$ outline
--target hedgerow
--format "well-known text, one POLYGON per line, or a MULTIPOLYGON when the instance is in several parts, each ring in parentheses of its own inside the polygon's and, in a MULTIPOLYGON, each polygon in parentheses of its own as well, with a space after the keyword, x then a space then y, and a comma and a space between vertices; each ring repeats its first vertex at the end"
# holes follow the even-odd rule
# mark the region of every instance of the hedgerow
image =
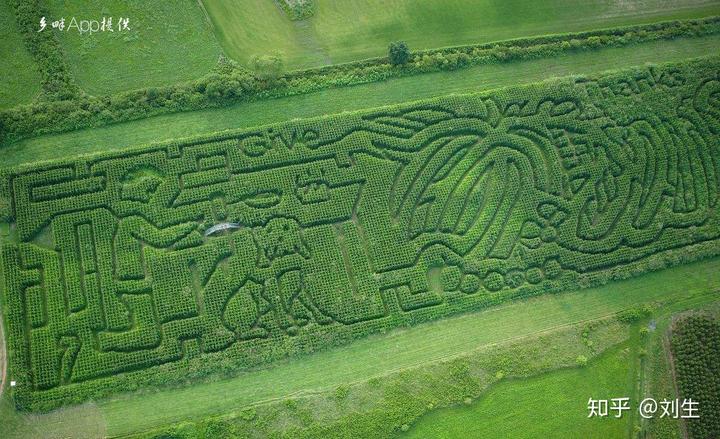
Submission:
POLYGON ((164 87, 155 87, 106 96, 84 96, 76 99, 51 102, 39 102, 10 109, 0 112, 0 146, 25 138, 140 119, 161 114, 226 106, 241 102, 307 93, 323 89, 380 81, 392 78, 437 71, 458 69, 473 66, 555 56, 565 52, 622 46, 655 40, 716 34, 720 31, 720 18, 712 17, 699 20, 675 21, 588 32, 565 34, 415 52, 408 63, 400 66, 393 66, 386 57, 302 71, 290 72, 278 77, 261 77, 224 61, 216 71, 198 80, 164 87))
POLYGON ((161 384, 176 384, 214 374, 222 374, 343 343, 371 334, 533 295, 598 284, 719 252, 720 135, 720 58, 642 68, 611 75, 570 79, 476 95, 456 96, 324 118, 292 122, 126 151, 8 169, 5 188, 10 191, 12 229, 18 241, 2 248, 12 379, 19 383, 12 392, 19 407, 38 411, 108 393, 161 384), (214 225, 234 222, 235 226, 214 234, 214 225))
POLYGON ((720 323, 717 319, 701 314, 694 314, 683 318, 673 324, 671 345, 674 358, 675 373, 681 399, 691 399, 697 403, 696 419, 686 419, 686 424, 691 438, 700 439, 720 437, 720 382, 720 323))

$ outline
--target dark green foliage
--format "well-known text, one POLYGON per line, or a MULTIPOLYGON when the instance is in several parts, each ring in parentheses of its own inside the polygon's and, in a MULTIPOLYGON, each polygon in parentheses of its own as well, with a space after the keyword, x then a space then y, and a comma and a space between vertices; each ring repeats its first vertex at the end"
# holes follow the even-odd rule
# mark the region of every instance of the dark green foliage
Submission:
POLYGON ((652 313, 652 309, 646 305, 641 307, 636 307, 625 310, 618 313, 616 318, 620 321, 626 323, 633 323, 650 316, 652 313))
POLYGON ((215 72, 196 81, 146 90, 139 90, 101 97, 87 96, 63 102, 42 102, 18 107, 0 112, 0 146, 24 138, 140 119, 160 114, 231 105, 239 102, 306 93, 327 88, 379 81, 404 75, 411 75, 442 70, 452 70, 469 66, 554 56, 569 50, 593 50, 598 40, 603 47, 623 46, 648 41, 688 36, 715 34, 720 30, 720 22, 716 17, 700 20, 678 21, 589 32, 513 40, 499 43, 458 47, 416 52, 403 69, 394 68, 386 57, 285 74, 270 82, 222 60, 215 72))
MULTIPOLYGON (((23 408, 41 410, 139 386, 181 383, 213 374, 231 374, 240 369, 341 344, 374 333, 544 293, 598 284, 614 278, 627 277, 717 252, 720 235, 720 124, 718 58, 581 78, 474 95, 458 96, 220 134, 123 152, 9 169, 5 191, 11 190, 13 227, 19 242, 2 247, 9 343, 16 401, 23 408), (209 234, 213 224, 236 223, 236 228, 209 234)), ((458 381, 467 378, 467 370, 460 363, 453 370, 458 381)), ((148 99, 163 99, 160 89, 147 93, 148 99)))
POLYGON ((676 378, 681 398, 691 398, 698 403, 698 410, 695 414, 699 415, 699 419, 685 419, 690 438, 697 439, 711 439, 720 437, 720 323, 716 318, 699 314, 684 317, 674 324, 671 342, 675 365, 676 378))
POLYGON ((315 0, 274 0, 277 5, 286 13, 291 20, 303 20, 311 17, 315 11, 315 0))
POLYGON ((399 65, 403 65, 407 64, 410 59, 410 53, 409 49, 407 45, 404 41, 398 41, 390 43, 388 51, 388 58, 391 64, 396 66, 399 65))
POLYGON ((23 35, 26 46, 38 65, 42 75, 43 98, 47 100, 65 100, 78 97, 81 93, 79 87, 74 83, 66 63, 61 46, 50 25, 50 14, 43 0, 9 0, 14 9, 18 26, 23 35), (40 17, 46 17, 47 27, 44 31, 40 32, 40 17))

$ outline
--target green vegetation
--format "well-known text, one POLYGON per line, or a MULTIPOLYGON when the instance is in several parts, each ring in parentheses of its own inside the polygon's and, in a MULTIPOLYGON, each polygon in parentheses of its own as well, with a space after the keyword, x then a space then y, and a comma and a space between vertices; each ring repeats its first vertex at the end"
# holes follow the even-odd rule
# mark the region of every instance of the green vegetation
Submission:
POLYGON ((237 0, 157 2, 90 0, 81 5, 61 0, 11 0, 0 5, 6 79, 0 90, 0 305, 8 359, 7 384, 0 398, 0 437, 11 439, 52 437, 154 439, 257 437, 637 437, 713 437, 718 434, 720 331, 720 56, 720 0, 667 1, 397 0, 237 0), (632 406, 644 397, 700 399, 701 419, 687 424, 670 418, 642 419, 635 410, 621 419, 587 419, 587 399, 630 395, 632 406), (50 28, 52 20, 113 18, 114 32, 85 35, 50 28), (49 29, 37 33, 38 17, 45 15, 49 29), (129 19, 128 31, 118 30, 122 16, 129 19))
POLYGON ((282 74, 283 68, 283 61, 279 55, 264 55, 253 58, 252 62, 253 70, 258 78, 264 81, 275 80, 282 74))
POLYGON ((405 65, 410 59, 410 52, 408 47, 406 43, 402 41, 398 41, 396 42, 392 42, 389 46, 389 52, 388 56, 389 60, 392 65, 405 65))
POLYGON ((0 110, 20 104, 28 103, 40 92, 41 76, 37 66, 25 47, 24 42, 16 24, 13 9, 8 2, 0 2, 0 40, 2 44, 0 48, 0 75, 3 79, 0 85, 0 110))
POLYGON ((573 357, 579 353, 593 357, 628 338, 628 327, 607 321, 584 325, 575 325, 526 339, 467 352, 459 356, 399 371, 365 381, 349 383, 321 393, 301 395, 275 402, 269 402, 252 407, 250 415, 247 408, 221 417, 194 422, 185 422, 173 427, 155 430, 131 437, 138 438, 158 438, 165 434, 185 438, 203 437, 203 433, 211 426, 217 433, 224 432, 230 437, 274 437, 279 434, 295 438, 336 437, 388 438, 406 429, 424 414, 437 408, 465 401, 469 402, 483 394, 489 386, 506 379, 531 376, 544 372, 573 366, 573 357), (580 335, 582 330, 593 344, 590 348, 580 335), (285 423, 278 423, 277 419, 285 419, 285 423))
POLYGON ((612 438, 627 437, 632 423, 632 414, 625 414, 622 419, 608 418, 588 418, 587 404, 590 397, 594 399, 608 399, 623 396, 634 396, 634 368, 637 362, 637 343, 632 343, 633 349, 629 349, 627 342, 584 367, 558 371, 527 379, 501 382, 489 390, 477 401, 468 406, 461 405, 433 411, 413 425, 407 434, 399 437, 416 438, 455 438, 460 437, 505 438, 572 437, 595 438, 612 438))
POLYGON ((678 61, 711 53, 720 45, 720 35, 694 38, 681 38, 670 41, 654 41, 626 47, 613 47, 584 52, 573 52, 549 58, 524 60, 480 66, 448 72, 437 72, 390 79, 386 81, 357 85, 347 88, 332 88, 311 93, 236 104, 230 107, 164 115, 135 121, 53 135, 47 135, 17 142, 3 148, 5 153, 4 163, 10 165, 127 148, 160 141, 171 140, 206 133, 261 125, 283 121, 388 105, 396 102, 421 99, 453 93, 468 93, 508 86, 541 81, 549 76, 591 75, 610 69, 625 68, 628 59, 639 65, 649 62, 678 61))
MULTIPOLYGON (((49 32, 57 35, 67 56, 66 61, 79 86, 90 95, 105 95, 133 89, 164 86, 194 79, 209 73, 216 63, 221 52, 210 25, 197 1, 185 0, 166 2, 92 0, 80 2, 71 2, 60 0, 49 0, 48 19, 57 20, 64 16, 67 25, 71 18, 101 21, 103 17, 112 17, 115 31, 81 35, 77 31, 49 32), (130 18, 127 31, 120 31, 116 28, 121 17, 130 18)), ((37 26, 35 17, 31 22, 37 26)))
POLYGON ((717 253, 718 149, 712 140, 720 128, 714 76, 719 64, 718 59, 631 70, 616 74, 415 103, 318 120, 308 120, 129 151, 10 170, 14 243, 2 247, 11 366, 18 386, 13 393, 19 407, 40 410, 122 390, 225 373, 316 350, 390 329, 534 295, 603 283, 717 253), (214 233, 215 224, 240 223, 240 230, 214 233), (672 166, 660 151, 670 150, 672 166))
POLYGON ((351 344, 278 363, 271 368, 249 371, 233 378, 151 393, 138 392, 90 404, 69 407, 46 414, 29 414, 15 411, 7 404, 0 413, 2 425, 18 426, 8 429, 11 439, 25 437, 33 431, 32 437, 52 437, 55 432, 61 432, 63 437, 97 437, 99 427, 110 436, 121 436, 176 423, 234 412, 242 416, 248 406, 295 396, 334 392, 337 387, 373 378, 459 356, 477 349, 533 338, 607 317, 621 310, 645 303, 657 303, 675 312, 698 306, 717 299, 720 288, 720 259, 716 258, 667 269, 603 286, 569 293, 543 296, 497 307, 484 311, 456 316, 409 328, 369 337, 351 344), (86 422, 80 425, 76 419, 82 419, 86 422))
POLYGON ((291 22, 271 0, 223 0, 203 2, 226 53, 241 63, 247 63, 251 57, 278 50, 286 54, 288 68, 303 68, 348 62, 366 58, 384 56, 389 41, 405 40, 413 49, 428 49, 466 44, 473 44, 552 33, 575 32, 594 29, 678 19, 696 18, 711 15, 720 15, 720 3, 714 0, 693 0, 671 3, 664 0, 651 0, 640 3, 603 0, 586 1, 581 4, 572 0, 548 0, 540 2, 535 0, 427 0, 419 3, 411 0, 398 0, 390 3, 380 0, 338 0, 317 2, 314 15, 307 21, 291 22))
MULTIPOLYGON (((454 70, 475 65, 490 65, 517 60, 543 58, 576 51, 595 51, 602 48, 627 46, 655 40, 669 40, 685 36, 713 35, 720 33, 720 17, 682 22, 667 22, 650 25, 611 29, 600 31, 532 38, 486 45, 456 47, 416 53, 410 63, 402 67, 392 65, 386 57, 308 71, 294 72, 278 77, 279 68, 271 69, 272 75, 255 75, 222 58, 215 72, 197 81, 167 87, 139 90, 108 97, 90 97, 68 101, 37 104, 0 112, 0 140, 6 144, 12 141, 51 132, 59 132, 144 118, 159 114, 229 105, 236 102, 302 94, 324 89, 379 81, 391 78, 430 72, 454 70)), ((276 61, 268 66, 278 66, 276 61)))
POLYGON ((50 16, 44 0, 10 0, 9 3, 15 14, 17 28, 22 35, 26 49, 32 56, 41 75, 42 85, 42 91, 41 98, 47 100, 64 100, 79 96, 80 91, 74 81, 56 35, 47 28, 43 31, 39 31, 40 23, 40 17, 50 16))
MULTIPOLYGON (((674 357, 676 378, 679 391, 679 396, 683 399, 690 398, 697 403, 695 414, 699 418, 686 420, 687 429, 692 438, 712 438, 720 436, 720 419, 717 415, 720 411, 720 321, 713 317, 700 314, 694 314, 681 318, 672 329, 672 352, 674 357)), ((685 413, 682 408, 680 412, 685 413)))
POLYGON ((303 20, 312 16, 315 8, 315 0, 274 0, 278 6, 286 12, 291 20, 303 20))

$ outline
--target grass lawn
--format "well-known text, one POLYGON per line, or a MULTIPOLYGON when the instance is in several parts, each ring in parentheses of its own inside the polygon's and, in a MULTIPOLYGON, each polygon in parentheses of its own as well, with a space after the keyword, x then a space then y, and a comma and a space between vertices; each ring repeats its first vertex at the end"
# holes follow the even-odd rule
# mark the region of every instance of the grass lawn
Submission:
POLYGON ((636 409, 638 402, 634 390, 638 344, 636 340, 614 348, 583 368, 565 369, 526 379, 504 381, 491 388, 480 400, 468 406, 461 405, 433 411, 419 420, 403 438, 455 438, 459 437, 500 438, 576 437, 589 438, 611 438, 630 437, 632 414, 625 411, 622 418, 588 418, 587 404, 590 397, 597 399, 609 399, 619 397, 631 397, 631 409, 636 409))
POLYGON ((231 107, 165 115, 103 127, 45 136, 19 141, 3 148, 3 165, 12 165, 135 146, 166 140, 283 121, 295 118, 303 118, 392 104, 454 93, 466 93, 543 80, 551 77, 578 74, 589 74, 651 62, 657 63, 675 61, 715 53, 720 45, 720 35, 697 38, 683 38, 671 41, 651 42, 630 47, 601 49, 596 51, 572 53, 557 57, 474 67, 462 70, 424 74, 343 88, 329 89, 309 94, 238 104, 231 107))
POLYGON ((288 68, 303 68, 385 55, 389 41, 405 40, 412 49, 425 49, 538 35, 588 30, 674 19, 701 17, 720 14, 720 0, 690 0, 682 1, 660 0, 629 1, 607 0, 588 0, 581 2, 574 0, 396 0, 389 2, 382 0, 316 0, 316 14, 307 21, 293 22, 269 0, 204 0, 204 4, 226 53, 244 64, 254 55, 278 51, 283 52, 288 68))
MULTIPOLYGON (((672 302, 676 310, 720 299, 720 257, 648 274, 597 288, 535 298, 494 308, 481 312, 462 315, 359 340, 349 345, 278 363, 271 367, 245 373, 231 379, 153 393, 123 395, 89 405, 63 409, 64 416, 35 414, 33 424, 45 430, 67 431, 73 427, 76 417, 92 417, 96 421, 87 423, 95 428, 98 424, 106 426, 108 435, 121 435, 175 422, 236 410, 245 405, 310 392, 333 389, 339 385, 363 380, 461 354, 470 350, 531 336, 579 322, 593 320, 639 304, 657 301, 672 302)), ((11 411, 0 411, 0 421, 6 425, 26 425, 15 419, 23 416, 11 411)), ((25 437, 28 433, 24 428, 11 432, 10 437, 25 437)))
POLYGON ((129 31, 100 32, 93 34, 80 34, 76 31, 58 32, 66 57, 67 62, 78 84, 89 94, 104 95, 126 90, 165 85, 195 79, 209 72, 216 63, 221 50, 200 5, 195 0, 178 0, 167 2, 89 0, 81 2, 72 2, 61 0, 50 0, 48 5, 54 21, 64 16, 67 27, 71 18, 101 21, 103 16, 112 17, 114 27, 120 17, 129 17, 129 31))
POLYGON ((28 103, 41 90, 41 76, 34 61, 26 49, 22 37, 19 33, 15 20, 14 11, 7 1, 1 1, 0 6, 0 48, 0 98, 0 109, 10 108, 16 105, 28 103))
POLYGON ((633 437, 632 431, 635 425, 643 427, 639 437, 673 438, 680 437, 680 425, 676 419, 656 416, 650 419, 642 419, 636 411, 626 412, 621 419, 587 419, 587 401, 589 397, 607 399, 614 397, 631 397, 631 410, 637 410, 637 405, 643 398, 651 397, 657 400, 677 398, 662 341, 674 315, 689 309, 713 309, 717 315, 720 308, 720 293, 712 299, 701 295, 689 295, 677 301, 669 301, 660 309, 656 310, 652 317, 655 327, 646 338, 640 337, 636 324, 631 339, 618 349, 614 349, 589 363, 588 367, 556 371, 541 376, 501 382, 485 393, 480 399, 469 406, 460 405, 432 411, 415 423, 408 433, 399 436, 404 439, 421 438, 483 437, 488 438, 582 437, 586 438, 633 437), (644 350, 645 356, 639 357, 640 350, 644 350))

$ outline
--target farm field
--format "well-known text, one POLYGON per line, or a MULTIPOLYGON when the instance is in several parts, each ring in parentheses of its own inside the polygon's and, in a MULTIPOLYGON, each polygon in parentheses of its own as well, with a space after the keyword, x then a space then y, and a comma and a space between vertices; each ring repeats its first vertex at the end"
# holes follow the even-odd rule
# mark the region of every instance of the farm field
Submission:
POLYGON ((103 427, 110 436, 120 436, 188 419, 197 419, 211 414, 236 411, 248 404, 274 400, 290 395, 327 391, 349 381, 360 381, 452 357, 477 349, 532 337, 583 322, 593 321, 642 304, 660 303, 676 312, 720 300, 720 259, 716 258, 643 275, 639 277, 596 288, 536 298, 495 308, 475 314, 457 316, 382 335, 374 336, 346 346, 277 364, 273 368, 244 374, 236 378, 151 394, 132 394, 111 399, 95 404, 66 408, 58 414, 23 417, 4 411, 0 412, 0 419, 9 425, 18 425, 17 438, 27 433, 28 423, 35 423, 41 431, 63 431, 70 435, 80 435, 82 431, 103 427), (77 426, 69 419, 88 419, 88 424, 77 426), (326 364, 337 365, 331 369, 321 366, 326 364), (174 410, 163 410, 170 405, 174 410))
POLYGON ((405 40, 413 50, 479 43, 546 34, 578 31, 668 20, 701 17, 720 14, 720 2, 713 0, 697 0, 683 1, 651 0, 640 2, 601 0, 584 1, 560 0, 537 1, 529 0, 453 0, 449 1, 437 0, 424 1, 420 5, 410 0, 393 1, 390 5, 380 0, 351 0, 319 1, 312 19, 301 22, 291 22, 280 9, 265 0, 224 0, 203 2, 224 48, 230 56, 245 64, 254 55, 261 55, 275 51, 283 53, 289 68, 304 68, 380 56, 386 51, 388 41, 405 40), (235 26, 234 23, 248 23, 244 26, 235 26))
POLYGON ((81 34, 76 31, 56 32, 66 55, 66 60, 76 81, 84 92, 94 95, 106 95, 121 91, 173 84, 182 81, 192 80, 208 73, 216 64, 221 51, 198 2, 189 0, 166 2, 85 0, 81 2, 71 2, 60 0, 48 0, 48 9, 54 21, 64 17, 69 24, 71 18, 90 20, 100 20, 104 17, 114 17, 115 31, 92 34, 81 34), (118 22, 121 17, 130 18, 127 31, 117 31, 118 22))
POLYGON ((304 118, 388 105, 395 103, 440 96, 451 93, 468 93, 543 80, 549 76, 588 75, 624 67, 630 57, 635 65, 670 62, 707 55, 720 45, 720 36, 681 38, 671 41, 649 42, 629 47, 607 48, 595 51, 567 54, 545 59, 523 60, 504 64, 484 65, 451 72, 429 73, 342 88, 324 90, 307 94, 237 104, 231 107, 171 114, 106 126, 37 137, 16 142, 5 147, 7 166, 43 160, 51 160, 66 156, 118 150, 150 143, 231 129, 269 124, 299 118, 304 118))
POLYGON ((122 153, 8 170, 6 198, 11 201, 13 240, 2 247, 8 322, 23 332, 9 332, 8 345, 16 354, 11 363, 22 386, 14 391, 19 406, 37 410, 53 408, 80 397, 107 396, 129 379, 136 383, 173 382, 191 370, 200 377, 211 373, 212 367, 245 368, 347 342, 370 334, 516 299, 605 281, 619 269, 640 272, 670 264, 661 253, 680 250, 679 262, 712 252, 720 233, 714 213, 716 147, 706 148, 717 122, 713 107, 715 58, 556 83, 508 89, 487 94, 449 97, 339 116, 234 132, 122 153), (674 132, 673 142, 665 145, 678 162, 655 178, 646 169, 666 160, 655 152, 664 129, 674 132), (660 209, 665 190, 655 179, 681 187, 668 200, 674 210, 660 209), (217 224, 232 223, 237 232, 213 237, 217 224), (587 145, 608 150, 609 158, 599 160, 587 145), (627 81, 651 83, 626 94, 627 81), (629 193, 639 183, 645 198, 629 193), (630 148, 645 144, 641 158, 630 148), (665 123, 653 128, 650 123, 660 116, 665 123), (625 197, 633 197, 634 209, 627 209, 625 197), (168 372, 155 372, 157 365, 167 365, 168 372))
POLYGON ((0 267, 0 439, 453 438, 457 437, 707 439, 720 433, 713 413, 719 405, 720 227, 720 0, 427 0, 238 0, 118 1, 10 0, 0 3, 0 267), (643 418, 635 408, 644 397, 699 400, 701 419, 643 418), (621 417, 588 415, 588 400, 629 396, 631 409, 621 417), (78 33, 68 21, 111 18, 114 31, 78 33), (53 28, 61 17, 68 29, 53 28))
POLYGON ((3 80, 0 84, 0 110, 16 105, 28 103, 40 90, 40 75, 33 59, 24 46, 22 37, 17 30, 17 26, 10 7, 4 0, 0 5, 0 39, 3 43, 0 47, 0 59, 4 60, 0 64, 0 76, 3 80))

